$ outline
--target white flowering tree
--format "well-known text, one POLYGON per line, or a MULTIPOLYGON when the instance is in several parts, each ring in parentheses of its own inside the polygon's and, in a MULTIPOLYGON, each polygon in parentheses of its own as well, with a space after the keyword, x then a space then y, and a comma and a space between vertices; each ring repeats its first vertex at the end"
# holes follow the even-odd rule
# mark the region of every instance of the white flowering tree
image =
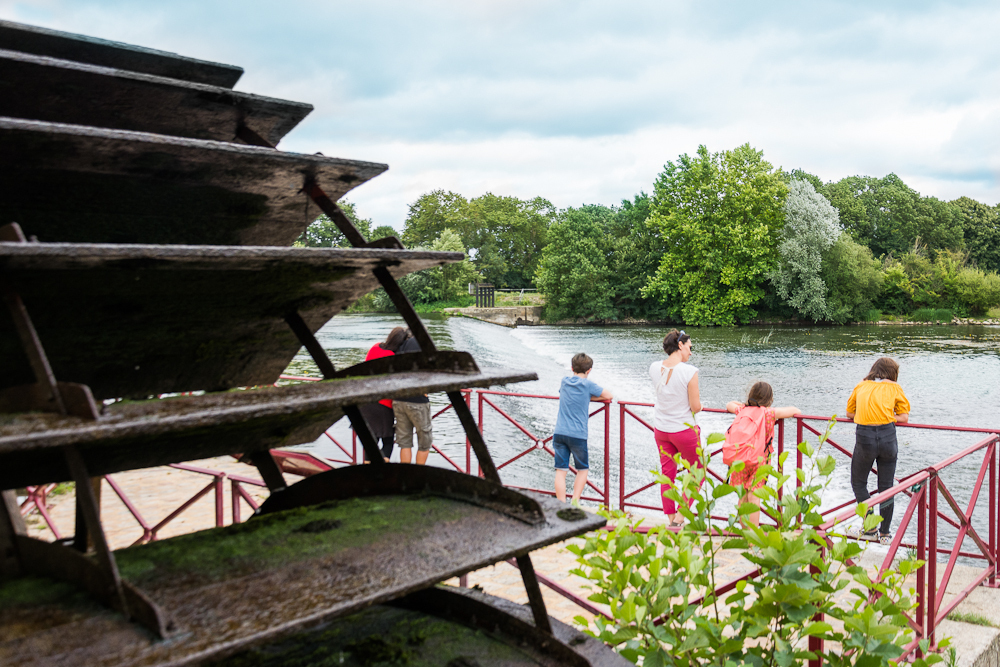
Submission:
POLYGON ((784 207, 785 222, 778 248, 780 261, 777 268, 770 276, 780 298, 793 307, 804 317, 817 321, 829 317, 826 299, 827 287, 821 275, 823 255, 835 242, 841 233, 837 211, 807 180, 792 180, 784 207))

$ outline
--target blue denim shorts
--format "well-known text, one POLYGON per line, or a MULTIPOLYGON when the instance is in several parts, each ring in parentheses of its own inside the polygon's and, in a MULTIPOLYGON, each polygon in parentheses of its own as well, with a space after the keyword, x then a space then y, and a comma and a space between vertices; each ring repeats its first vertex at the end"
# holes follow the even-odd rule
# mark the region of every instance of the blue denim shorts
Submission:
POLYGON ((587 439, 577 438, 559 434, 555 434, 553 438, 553 448, 555 455, 555 469, 560 470, 567 470, 569 466, 570 453, 572 453, 576 470, 585 470, 589 469, 588 451, 587 439))

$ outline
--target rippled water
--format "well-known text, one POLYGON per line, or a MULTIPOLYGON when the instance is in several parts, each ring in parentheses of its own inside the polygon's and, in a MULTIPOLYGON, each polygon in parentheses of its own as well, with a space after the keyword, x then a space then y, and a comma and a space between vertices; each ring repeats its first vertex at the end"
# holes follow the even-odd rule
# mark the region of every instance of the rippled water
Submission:
MULTIPOLYGON (((912 405, 911 420, 917 423, 1000 428, 1000 326, 899 326, 688 328, 695 347, 691 362, 698 368, 703 405, 722 409, 729 400, 743 399, 749 386, 760 379, 773 385, 776 405, 794 405, 811 415, 843 414, 850 391, 879 356, 893 356, 902 365, 899 379, 912 405)), ((649 402, 654 396, 646 373, 650 362, 663 357, 661 342, 666 329, 659 327, 626 327, 544 326, 509 329, 465 318, 428 317, 425 321, 439 347, 470 351, 481 367, 495 366, 536 371, 539 380, 505 387, 508 391, 556 395, 561 377, 569 374, 569 360, 575 352, 585 351, 596 361, 590 379, 610 389, 618 400, 649 402)), ((361 361, 369 347, 402 322, 397 317, 381 315, 340 315, 317 335, 338 368, 361 361)), ((982 439, 982 435, 900 429, 897 477, 912 474, 982 439)), ((626 424, 624 479, 629 492, 650 481, 649 470, 659 464, 650 432, 630 417, 626 424)), ((556 401, 492 396, 494 402, 538 437, 548 437, 555 422, 556 401)), ((529 447, 533 442, 487 406, 484 431, 494 458, 500 463, 529 447)), ((505 483, 544 488, 551 487, 552 457, 536 450, 500 470, 505 483)), ((435 442, 450 456, 465 465, 464 435, 450 412, 435 422, 435 442)), ((962 502, 966 503, 982 462, 982 456, 957 463, 942 476, 962 502)), ((616 505, 623 468, 619 456, 619 405, 611 413, 609 476, 612 504, 616 505)), ((824 500, 827 507, 851 499, 847 458, 838 456, 838 466, 824 500)), ((591 477, 603 487, 603 421, 597 416, 590 421, 591 477)), ((730 419, 703 412, 698 418, 704 433, 724 430, 730 419)), ((851 425, 837 425, 831 439, 851 451, 854 439, 851 425)), ((330 441, 319 440, 314 446, 318 454, 334 455, 330 441)), ((343 442, 351 441, 345 422, 331 431, 343 442)), ((652 489, 636 498, 642 504, 659 505, 652 489)), ((785 443, 791 448, 795 438, 794 424, 789 424, 785 443)), ((905 500, 897 499, 895 526, 905 509, 905 500)), ((307 368, 312 362, 300 355, 292 368, 307 368)), ((442 394, 431 398, 437 410, 447 405, 442 394)), ((651 410, 637 407, 635 412, 647 419, 651 410)), ((431 463, 447 465, 440 457, 432 456, 431 463)))

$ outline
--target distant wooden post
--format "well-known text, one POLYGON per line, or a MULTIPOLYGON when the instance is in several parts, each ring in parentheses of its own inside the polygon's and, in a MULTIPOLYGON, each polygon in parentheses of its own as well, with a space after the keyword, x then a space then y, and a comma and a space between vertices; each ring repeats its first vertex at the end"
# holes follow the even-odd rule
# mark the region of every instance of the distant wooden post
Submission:
POLYGON ((495 289, 493 285, 488 283, 477 283, 476 288, 476 308, 490 308, 495 307, 495 289))

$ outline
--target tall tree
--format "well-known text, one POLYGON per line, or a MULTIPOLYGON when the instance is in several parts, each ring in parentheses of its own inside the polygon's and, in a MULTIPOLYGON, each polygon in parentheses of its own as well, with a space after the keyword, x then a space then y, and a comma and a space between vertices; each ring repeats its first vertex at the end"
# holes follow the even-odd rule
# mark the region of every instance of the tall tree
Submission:
POLYGON ((828 316, 826 301, 827 287, 821 276, 823 255, 834 243, 841 233, 836 210, 825 197, 817 193, 813 185, 807 180, 791 180, 784 210, 784 225, 778 250, 780 263, 770 278, 780 298, 796 309, 801 316, 817 321, 824 319, 828 316))
POLYGON ((963 232, 965 243, 970 259, 981 269, 987 271, 1000 271, 1000 216, 996 207, 992 207, 967 197, 962 197, 950 203, 962 213, 963 232))
POLYGON ((864 176, 852 176, 824 186, 821 191, 838 210, 842 227, 858 242, 868 247, 876 257, 892 254, 899 255, 911 249, 918 238, 931 249, 957 249, 963 246, 961 214, 955 208, 934 198, 923 198, 893 173, 881 179, 864 176))
POLYGON ((500 286, 519 288, 531 286, 542 248, 545 244, 548 227, 558 217, 555 207, 545 199, 520 200, 515 197, 496 196, 491 193, 469 200, 456 193, 437 190, 422 196, 412 205, 406 221, 402 240, 410 247, 427 244, 447 228, 457 232, 478 270, 488 281, 500 286))
POLYGON ((829 319, 839 324, 866 319, 873 306, 873 302, 878 298, 884 279, 879 261, 873 258, 872 253, 868 248, 856 242, 846 233, 842 233, 825 255, 821 277, 828 288, 827 305, 829 319))
POLYGON ((536 276, 537 285, 546 296, 546 317, 555 320, 568 318, 609 319, 616 314, 612 305, 611 275, 608 269, 606 228, 598 216, 611 214, 608 208, 590 206, 586 210, 568 209, 562 219, 553 224, 549 231, 550 242, 543 250, 536 276))
POLYGON ((655 183, 652 210, 649 221, 661 234, 664 252, 658 271, 644 290, 644 295, 657 297, 670 305, 672 311, 687 323, 699 325, 728 325, 751 320, 756 313, 753 305, 765 295, 762 285, 776 265, 778 236, 782 225, 784 201, 787 191, 782 172, 763 159, 763 154, 746 144, 733 150, 710 154, 705 146, 700 146, 696 156, 681 155, 676 162, 668 162, 655 183))

